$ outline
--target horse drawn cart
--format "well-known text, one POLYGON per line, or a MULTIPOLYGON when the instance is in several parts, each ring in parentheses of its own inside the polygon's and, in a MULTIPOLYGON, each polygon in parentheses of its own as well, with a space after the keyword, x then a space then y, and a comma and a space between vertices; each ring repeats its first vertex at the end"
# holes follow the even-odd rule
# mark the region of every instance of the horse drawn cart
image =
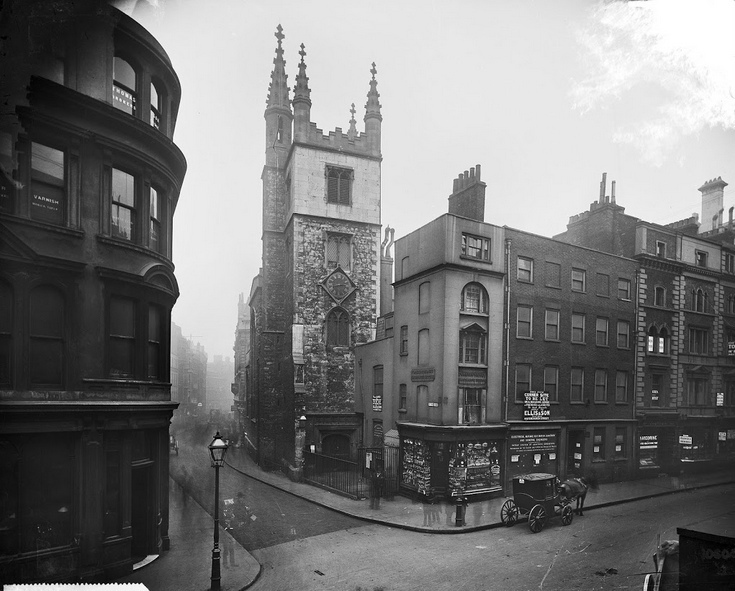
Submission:
POLYGON ((507 526, 511 526, 523 516, 527 515, 530 530, 534 533, 541 531, 550 517, 561 516, 562 525, 570 525, 573 519, 573 510, 568 499, 558 487, 559 480, 555 475, 543 473, 531 473, 513 478, 513 499, 508 499, 501 508, 501 521, 507 526))

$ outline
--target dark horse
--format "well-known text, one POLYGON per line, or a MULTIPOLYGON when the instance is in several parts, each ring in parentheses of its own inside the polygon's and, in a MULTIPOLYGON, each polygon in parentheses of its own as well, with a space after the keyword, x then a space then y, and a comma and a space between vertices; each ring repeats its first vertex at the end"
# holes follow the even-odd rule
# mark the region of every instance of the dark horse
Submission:
POLYGON ((593 475, 589 477, 581 477, 568 479, 559 485, 559 489, 560 495, 564 496, 570 503, 576 499, 577 503, 576 508, 578 515, 582 516, 583 512, 584 500, 589 489, 596 491, 599 487, 596 479, 593 475))

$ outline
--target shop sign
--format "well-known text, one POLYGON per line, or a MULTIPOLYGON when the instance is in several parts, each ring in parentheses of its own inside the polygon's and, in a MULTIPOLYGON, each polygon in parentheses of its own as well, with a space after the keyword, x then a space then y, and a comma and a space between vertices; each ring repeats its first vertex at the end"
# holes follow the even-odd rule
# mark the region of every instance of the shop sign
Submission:
POLYGON ((532 391, 524 393, 524 402, 523 421, 546 421, 550 420, 550 402, 548 392, 532 391))
POLYGON ((518 433, 510 435, 509 450, 511 453, 540 452, 556 452, 556 435, 552 433, 518 433))
POLYGON ((680 435, 679 438, 679 443, 683 445, 692 445, 692 436, 686 435, 680 435))
POLYGON ((655 434, 651 435, 640 435, 639 440, 639 449, 657 449, 658 444, 657 439, 658 436, 655 434))
POLYGON ((651 392, 651 403, 654 404, 658 404, 659 402, 659 391, 656 389, 652 389, 651 392))
POLYGON ((411 370, 411 382, 431 382, 435 380, 435 368, 415 368, 411 370))
POLYGON ((727 346, 728 344, 728 356, 735 356, 735 341, 728 341, 727 346))
POLYGON ((720 392, 719 391, 716 395, 716 406, 720 407, 724 406, 724 393, 720 392))
POLYGON ((727 432, 718 432, 718 441, 726 441, 727 437, 727 432))
POLYGON ((465 388, 487 388, 487 369, 467 368, 461 367, 463 368, 459 368, 458 381, 458 386, 465 388))

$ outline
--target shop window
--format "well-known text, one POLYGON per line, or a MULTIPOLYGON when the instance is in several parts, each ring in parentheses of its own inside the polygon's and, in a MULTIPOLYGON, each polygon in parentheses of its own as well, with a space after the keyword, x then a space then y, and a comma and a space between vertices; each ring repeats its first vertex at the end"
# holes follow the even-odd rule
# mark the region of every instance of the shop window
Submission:
POLYGON ((9 285, 0 280, 0 387, 10 387, 12 383, 13 351, 13 332, 14 300, 12 291, 9 285))
POLYGON ((572 367, 570 371, 570 402, 583 402, 583 394, 584 372, 583 368, 576 367, 572 367))
POLYGON ((585 314, 573 313, 571 319, 572 330, 571 331, 571 341, 574 343, 585 343, 585 314))
POLYGON ((351 236, 343 234, 328 233, 326 253, 327 265, 328 268, 335 268, 339 266, 344 270, 349 271, 351 267, 351 236))
POLYGON ((462 233, 461 240, 461 255, 467 257, 483 261, 490 261, 490 239, 472 235, 470 234, 462 233))
POLYGON ((631 283, 629 279, 618 278, 618 298, 622 300, 631 300, 631 283))
POLYGON ((153 379, 162 379, 162 373, 161 362, 162 360, 162 337, 163 333, 162 316, 162 311, 160 307, 155 305, 149 305, 148 335, 148 372, 147 377, 153 379))
POLYGON ((137 91, 137 76, 135 71, 131 65, 121 57, 115 56, 113 64, 113 106, 123 111, 132 115, 136 115, 137 91))
POLYGON ((586 271, 581 269, 574 269, 573 267, 571 274, 571 287, 572 291, 581 292, 586 292, 586 271))
POLYGON ((685 461, 691 461, 709 459, 713 453, 710 450, 711 443, 709 437, 709 432, 699 429, 691 428, 683 434, 691 436, 692 444, 681 445, 681 459, 685 461))
POLYGON ((353 177, 353 170, 327 165, 325 172, 327 187, 327 202, 340 205, 351 205, 351 189, 353 177))
POLYGON ((431 303, 430 282, 424 282, 419 285, 419 300, 418 304, 419 310, 419 314, 428 313, 430 309, 431 303))
POLYGON ((656 286, 654 292, 654 306, 664 307, 666 305, 665 300, 666 302, 666 291, 664 287, 660 286, 656 286))
POLYGON ((628 399, 628 384, 629 380, 628 376, 628 372, 624 371, 616 371, 616 384, 615 401, 618 403, 627 403, 628 399))
POLYGON ((405 325, 400 327, 400 355, 408 355, 408 327, 409 326, 405 325))
POLYGON ((688 353, 706 355, 708 352, 708 330, 701 328, 690 327, 688 330, 688 353))
POLYGON ((149 239, 149 247, 156 252, 161 252, 162 241, 161 228, 161 205, 159 197, 159 192, 151 185, 149 193, 150 216, 149 239))
POLYGON ((533 309, 531 306, 517 305, 517 338, 532 338, 532 313, 533 309))
POLYGON ((559 369, 555 366, 546 366, 544 369, 544 391, 548 393, 550 402, 558 402, 558 391, 559 369))
POLYGON ((31 199, 30 210, 31 218, 37 220, 54 224, 63 224, 65 220, 66 198, 66 188, 65 155, 63 151, 32 141, 31 150, 31 199))
POLYGON ((460 340, 459 363, 487 365, 487 355, 486 348, 487 336, 485 332, 481 330, 475 325, 467 330, 460 331, 460 340))
POLYGON ((463 424, 469 424, 474 425, 483 423, 482 403, 484 390, 475 388, 460 388, 460 398, 462 402, 462 413, 461 420, 463 424))
POLYGON ((688 402, 689 406, 707 406, 708 381, 707 378, 698 376, 691 375, 688 376, 686 381, 688 402))
POLYGON ((545 312, 545 340, 558 341, 559 339, 559 330, 560 314, 559 310, 550 310, 548 308, 545 312))
POLYGON ((134 377, 135 371, 136 306, 134 301, 126 298, 112 297, 110 300, 109 317, 110 337, 109 344, 110 376, 114 378, 134 377))
POLYGON ((384 370, 383 366, 375 366, 373 369, 373 384, 372 407, 373 412, 382 412, 383 408, 383 380, 384 370))
POLYGON ((617 326, 617 349, 630 349, 630 323, 627 321, 618 321, 617 326))
POLYGON ((161 129, 162 98, 155 83, 151 83, 150 90, 150 125, 157 129, 161 129))
POLYGON ((595 369, 595 388, 594 399, 596 403, 607 403, 607 371, 603 369, 595 369))
POLYGON ((616 459, 622 459, 627 457, 627 446, 626 437, 627 431, 625 427, 617 427, 615 431, 615 442, 614 455, 616 459))
POLYGON ((557 263, 546 261, 546 287, 559 288, 561 287, 561 265, 557 263))
POLYGON ((596 342, 597 346, 608 346, 608 318, 598 317, 596 320, 596 342))
POLYGON ((399 410, 405 411, 407 408, 407 384, 399 384, 399 410))
POLYGON ((64 297, 58 289, 50 286, 40 286, 30 292, 30 380, 32 385, 38 387, 62 387, 64 382, 64 368, 65 326, 66 322, 64 297))
POLYGON ((609 275, 602 273, 596 273, 596 295, 605 297, 609 297, 610 293, 610 279, 609 275))
POLYGON ((477 283, 470 283, 464 287, 462 292, 461 309, 464 312, 488 314, 488 297, 484 287, 477 283))
POLYGON ((343 309, 339 308, 335 308, 328 313, 326 320, 327 332, 327 345, 334 346, 348 347, 350 343, 350 329, 349 314, 343 309))
POLYGON ((430 350, 429 329, 423 329, 418 332, 418 346, 417 357, 418 365, 429 365, 430 361, 430 350))
POLYGON ((533 271, 534 263, 533 259, 528 258, 519 256, 517 259, 517 277, 518 281, 530 283, 534 282, 533 281, 533 271))
POLYGON ((531 391, 531 364, 516 364, 515 371, 515 402, 524 402, 526 393, 531 391))
POLYGON ((605 427, 596 427, 593 431, 593 461, 604 461, 606 456, 605 453, 605 427))
POLYGON ((111 236, 130 241, 135 239, 134 231, 136 206, 135 201, 135 177, 114 167, 112 170, 112 184, 111 225, 111 236))

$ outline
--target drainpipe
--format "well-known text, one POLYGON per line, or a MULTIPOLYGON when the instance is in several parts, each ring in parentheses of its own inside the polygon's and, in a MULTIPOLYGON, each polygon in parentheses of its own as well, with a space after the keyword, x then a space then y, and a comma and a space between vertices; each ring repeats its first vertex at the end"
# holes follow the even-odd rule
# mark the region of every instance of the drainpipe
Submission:
POLYGON ((508 422, 509 377, 509 352, 510 330, 510 289, 509 285, 510 265, 510 257, 511 239, 506 239, 505 244, 506 266, 506 271, 504 280, 505 298, 505 341, 505 404, 503 421, 508 422))

